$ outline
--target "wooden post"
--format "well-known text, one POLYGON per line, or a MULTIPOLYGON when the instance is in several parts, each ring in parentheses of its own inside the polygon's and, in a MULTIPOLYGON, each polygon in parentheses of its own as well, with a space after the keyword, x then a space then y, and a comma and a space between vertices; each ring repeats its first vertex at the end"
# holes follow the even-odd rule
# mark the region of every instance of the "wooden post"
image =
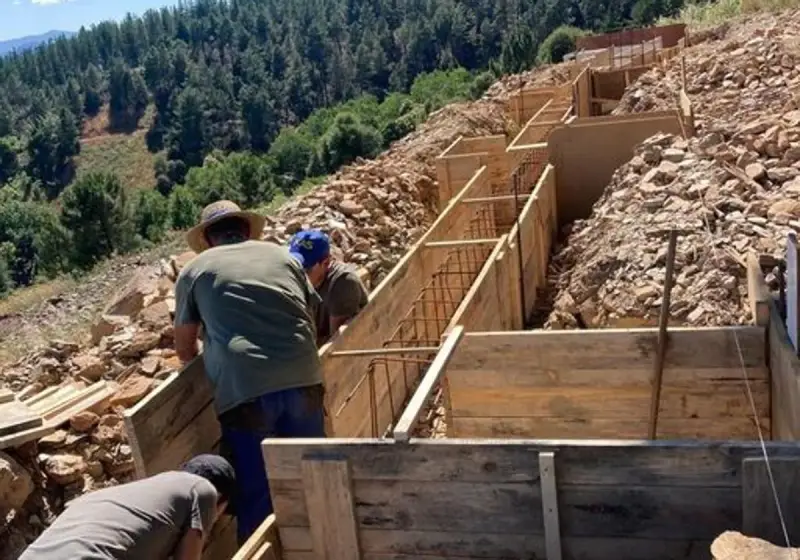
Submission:
POLYGON ((786 302, 786 326, 788 335, 796 352, 800 349, 800 297, 798 297, 800 277, 798 274, 798 247, 796 234, 790 233, 787 240, 787 248, 786 265, 787 271, 786 302))
POLYGON ((764 326, 768 325, 770 318, 770 313, 769 304, 771 296, 765 282, 758 258, 754 252, 750 251, 747 256, 747 260, 748 298, 754 324, 764 326))
POLYGON ((555 452, 539 452, 539 462, 544 528, 547 560, 561 560, 562 556, 560 527, 558 507, 557 486, 554 456, 555 452))
POLYGON ((310 525, 314 557, 320 560, 361 560, 361 555, 353 497, 351 472, 348 459, 343 457, 302 459, 303 486, 310 525))
POLYGON ((656 357, 655 358, 653 387, 650 412, 649 433, 650 439, 656 439, 657 423, 663 372, 663 366, 667 342, 667 328, 671 295, 675 254, 677 238, 677 230, 672 229, 669 235, 664 291, 662 295, 662 303, 659 320, 659 328, 656 357))

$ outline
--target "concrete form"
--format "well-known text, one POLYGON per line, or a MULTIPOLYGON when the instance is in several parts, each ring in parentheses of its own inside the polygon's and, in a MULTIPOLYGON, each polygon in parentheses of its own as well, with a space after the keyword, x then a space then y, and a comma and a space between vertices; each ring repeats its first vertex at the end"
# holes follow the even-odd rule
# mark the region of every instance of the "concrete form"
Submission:
MULTIPOLYGON (((800 390, 790 376, 799 367, 776 326, 672 330, 665 365, 658 438, 703 439, 707 442, 646 441, 651 370, 657 337, 652 329, 550 333, 522 330, 545 286, 547 264, 559 225, 587 216, 616 168, 631 157, 634 144, 657 132, 687 133, 691 105, 662 113, 611 117, 593 116, 592 99, 606 77, 592 69, 579 68, 571 85, 522 92, 509 103, 509 113, 523 129, 507 146, 505 137, 460 138, 437 159, 441 212, 435 223, 373 292, 367 307, 332 344, 322 348, 330 440, 268 440, 263 444, 276 512, 235 558, 315 559, 462 558, 707 558, 707 544, 722 530, 740 527, 743 508, 764 498, 743 493, 743 488, 764 482, 757 433, 780 440, 800 430, 792 408, 800 390), (412 438, 418 419, 435 391, 444 398, 449 440, 421 440, 412 438), (747 372, 758 422, 748 415, 749 402, 742 390, 742 372, 747 372)), ((125 416, 139 476, 174 468, 189 456, 216 449, 220 434, 200 359, 167 381, 125 416)), ((233 523, 219 523, 205 558, 231 558, 234 548, 233 523)), ((800 457, 800 448, 769 443, 771 455, 800 457)))

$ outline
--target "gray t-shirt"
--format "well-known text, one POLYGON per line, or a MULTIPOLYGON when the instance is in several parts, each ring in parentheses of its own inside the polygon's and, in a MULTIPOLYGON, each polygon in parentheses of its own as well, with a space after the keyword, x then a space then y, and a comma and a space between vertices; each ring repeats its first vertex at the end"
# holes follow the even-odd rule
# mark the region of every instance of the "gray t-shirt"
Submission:
POLYGON ((204 251, 184 267, 177 281, 175 326, 201 322, 204 332, 203 356, 206 373, 214 386, 216 411, 219 415, 239 405, 272 392, 322 384, 321 366, 316 345, 312 309, 319 299, 305 272, 284 246, 262 241, 247 241, 242 243, 217 247, 204 251))
POLYGON ((346 317, 350 320, 367 305, 369 295, 353 266, 335 260, 330 266, 324 282, 316 289, 322 301, 315 310, 318 342, 323 345, 330 337, 330 317, 346 317))
POLYGON ((199 529, 208 537, 214 522, 217 498, 216 490, 208 480, 190 473, 171 471, 127 484, 95 491, 74 500, 46 531, 24 551, 19 560, 155 560, 171 557, 187 529, 199 529))

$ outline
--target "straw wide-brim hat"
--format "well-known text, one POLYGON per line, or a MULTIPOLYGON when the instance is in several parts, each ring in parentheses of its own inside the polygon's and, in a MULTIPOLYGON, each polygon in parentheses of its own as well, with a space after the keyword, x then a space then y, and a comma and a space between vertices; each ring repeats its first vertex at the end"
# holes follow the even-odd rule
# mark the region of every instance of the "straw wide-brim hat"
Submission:
POLYGON ((199 253, 207 250, 209 246, 204 234, 206 228, 223 219, 234 217, 238 217, 245 220, 249 223, 250 239, 261 239, 266 218, 258 213, 242 210, 238 205, 231 201, 224 200, 210 204, 203 209, 199 223, 187 232, 187 243, 194 252, 199 253))

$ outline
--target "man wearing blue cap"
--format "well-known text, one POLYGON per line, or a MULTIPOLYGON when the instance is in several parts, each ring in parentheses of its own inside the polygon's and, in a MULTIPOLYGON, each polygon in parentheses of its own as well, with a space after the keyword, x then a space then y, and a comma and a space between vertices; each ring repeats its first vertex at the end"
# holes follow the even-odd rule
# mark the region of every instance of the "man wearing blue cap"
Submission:
POLYGON ((368 303, 368 293, 353 267, 332 258, 330 252, 330 242, 328 236, 318 228, 300 231, 290 240, 290 252, 304 268, 321 301, 315 310, 318 345, 323 345, 338 332, 339 328, 358 314, 368 303))

